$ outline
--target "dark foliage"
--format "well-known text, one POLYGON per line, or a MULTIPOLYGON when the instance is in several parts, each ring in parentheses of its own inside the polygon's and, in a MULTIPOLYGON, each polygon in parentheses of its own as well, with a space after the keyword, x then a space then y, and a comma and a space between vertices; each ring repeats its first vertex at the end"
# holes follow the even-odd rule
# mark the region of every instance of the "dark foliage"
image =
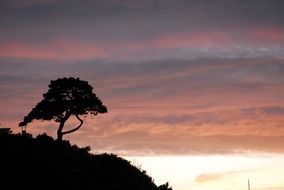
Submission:
POLYGON ((0 134, 0 158, 1 186, 7 189, 14 189, 18 188, 27 189, 55 189, 62 188, 67 189, 122 190, 171 190, 167 184, 157 187, 153 182, 152 178, 146 175, 137 168, 133 166, 127 161, 112 154, 93 155, 89 153, 90 147, 80 148, 74 144, 73 146, 67 141, 56 141, 51 137, 47 136, 46 134, 40 135, 35 138, 28 134, 24 135, 6 134, 0 134))
POLYGON ((19 126, 22 127, 33 121, 34 119, 39 120, 53 120, 59 123, 59 127, 57 131, 58 140, 62 140, 63 135, 68 134, 74 132, 80 128, 83 124, 83 120, 78 116, 84 115, 89 113, 95 115, 102 113, 106 113, 107 109, 93 91, 93 87, 89 85, 87 81, 83 81, 78 78, 60 78, 54 81, 51 81, 49 85, 49 89, 47 93, 43 94, 43 100, 38 103, 24 119, 23 121, 19 123, 19 126), (63 131, 64 124, 71 116, 75 116, 80 123, 78 126, 71 130, 63 131))
POLYGON ((170 187, 168 182, 164 184, 159 186, 158 189, 159 190, 172 190, 172 188, 170 187))

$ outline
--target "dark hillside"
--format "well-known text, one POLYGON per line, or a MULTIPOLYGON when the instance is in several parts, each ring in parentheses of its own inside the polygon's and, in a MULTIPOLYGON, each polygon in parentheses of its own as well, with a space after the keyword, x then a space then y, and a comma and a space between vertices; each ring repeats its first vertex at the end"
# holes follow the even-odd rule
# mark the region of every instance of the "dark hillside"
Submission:
POLYGON ((131 165, 129 161, 123 159, 112 154, 108 154, 94 155, 89 153, 89 148, 80 148, 75 145, 72 146, 68 141, 58 142, 46 135, 40 135, 34 138, 28 135, 23 136, 19 134, 0 134, 0 140, 1 186, 7 187, 7 189, 18 188, 31 189, 44 189, 48 188, 53 189, 62 188, 67 189, 69 188, 107 190, 154 190, 158 189, 165 190, 170 190, 167 184, 158 187, 153 183, 153 179, 137 168, 131 165))

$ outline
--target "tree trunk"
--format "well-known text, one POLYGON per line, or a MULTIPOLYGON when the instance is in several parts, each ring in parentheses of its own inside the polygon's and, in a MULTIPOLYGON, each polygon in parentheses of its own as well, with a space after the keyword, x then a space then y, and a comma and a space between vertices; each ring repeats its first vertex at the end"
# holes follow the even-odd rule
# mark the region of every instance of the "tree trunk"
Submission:
POLYGON ((65 122, 66 121, 61 121, 59 127, 57 131, 57 140, 61 142, 63 137, 63 133, 62 132, 65 122))
POLYGON ((58 141, 62 141, 63 137, 63 135, 71 133, 76 131, 81 128, 82 124, 83 126, 83 121, 77 114, 76 117, 80 122, 80 124, 75 128, 71 130, 67 131, 63 131, 63 128, 66 121, 70 116, 72 114, 67 114, 69 115, 66 115, 64 119, 60 121, 60 123, 59 127, 57 131, 57 139, 58 141))
POLYGON ((83 124, 83 120, 78 116, 80 115, 76 115, 76 117, 80 122, 80 124, 75 128, 71 130, 65 131, 62 132, 61 130, 62 135, 63 135, 67 134, 72 133, 80 129, 83 124))
POLYGON ((57 132, 57 139, 58 141, 62 141, 62 140, 64 133, 62 131, 65 123, 69 118, 71 115, 71 113, 70 112, 66 112, 65 116, 60 120, 60 124, 58 129, 57 132))

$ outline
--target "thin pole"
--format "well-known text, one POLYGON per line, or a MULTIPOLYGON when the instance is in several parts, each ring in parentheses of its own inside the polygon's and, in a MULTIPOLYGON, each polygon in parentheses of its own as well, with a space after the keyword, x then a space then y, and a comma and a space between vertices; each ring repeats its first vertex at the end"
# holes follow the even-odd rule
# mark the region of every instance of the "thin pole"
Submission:
POLYGON ((250 190, 250 182, 248 178, 248 190, 250 190))

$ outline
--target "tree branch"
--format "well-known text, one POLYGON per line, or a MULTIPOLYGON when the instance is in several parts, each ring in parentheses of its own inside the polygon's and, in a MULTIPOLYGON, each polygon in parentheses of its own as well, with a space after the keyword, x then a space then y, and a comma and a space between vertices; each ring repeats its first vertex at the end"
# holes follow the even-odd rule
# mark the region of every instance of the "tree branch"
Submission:
POLYGON ((68 134, 76 131, 81 128, 81 127, 83 124, 83 120, 77 115, 75 115, 76 117, 80 122, 80 124, 75 128, 74 129, 62 132, 62 135, 68 134))

